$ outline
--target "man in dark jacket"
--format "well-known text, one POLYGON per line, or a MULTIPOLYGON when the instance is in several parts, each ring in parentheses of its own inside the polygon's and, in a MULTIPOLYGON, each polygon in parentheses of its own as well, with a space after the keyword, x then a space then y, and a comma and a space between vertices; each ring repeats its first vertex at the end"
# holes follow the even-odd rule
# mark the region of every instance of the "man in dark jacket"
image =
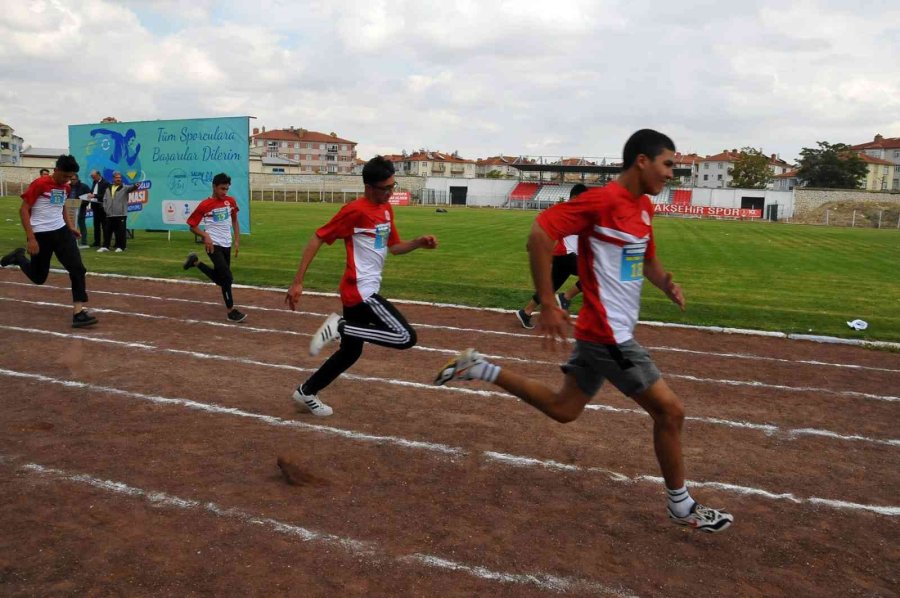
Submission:
MULTIPOLYGON (((91 192, 93 194, 91 207, 93 214, 94 228, 93 232, 94 240, 92 247, 101 247, 103 234, 106 221, 106 214, 102 202, 109 184, 101 175, 98 170, 92 170, 90 176, 93 182, 91 192)), ((82 242, 87 243, 86 239, 83 235, 82 242)))

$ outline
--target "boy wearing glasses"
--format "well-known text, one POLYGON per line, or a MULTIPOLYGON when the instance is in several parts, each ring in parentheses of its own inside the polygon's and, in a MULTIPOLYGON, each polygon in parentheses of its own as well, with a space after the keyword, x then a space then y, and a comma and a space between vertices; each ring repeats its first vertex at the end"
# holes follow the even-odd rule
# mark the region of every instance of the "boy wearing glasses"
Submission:
POLYGON ((212 268, 200 261, 196 253, 190 253, 182 267, 187 270, 195 266, 220 287, 227 310, 227 319, 235 323, 244 321, 247 316, 234 307, 232 291, 233 276, 230 268, 232 244, 234 248, 234 257, 239 253, 240 230, 237 216, 238 208, 236 200, 227 194, 230 188, 231 179, 226 173, 219 173, 213 178, 212 185, 213 191, 212 196, 202 201, 188 218, 187 223, 194 234, 203 238, 205 249, 213 264, 212 268), (205 229, 200 229, 201 223, 205 229))
POLYGON ((434 236, 425 235, 409 241, 401 240, 396 229, 393 212, 389 199, 395 186, 394 165, 380 155, 365 163, 363 170, 364 195, 346 205, 326 224, 318 229, 306 245, 295 278, 285 297, 285 303, 294 311, 303 291, 303 281, 307 270, 323 243, 329 244, 343 238, 346 251, 346 267, 339 286, 344 315, 331 314, 313 336, 309 351, 311 356, 317 356, 325 344, 340 340, 340 348, 293 393, 293 398, 300 407, 319 417, 330 416, 333 409, 318 399, 318 394, 359 359, 365 342, 396 349, 408 349, 416 344, 416 333, 400 312, 385 298, 378 294, 386 254, 401 255, 420 248, 435 249, 438 243, 434 236))

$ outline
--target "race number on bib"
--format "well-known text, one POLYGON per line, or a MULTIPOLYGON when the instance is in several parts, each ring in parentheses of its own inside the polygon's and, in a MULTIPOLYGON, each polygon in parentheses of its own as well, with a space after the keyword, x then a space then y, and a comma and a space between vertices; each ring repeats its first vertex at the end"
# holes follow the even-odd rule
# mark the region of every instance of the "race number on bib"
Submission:
POLYGON ((65 203, 66 197, 64 189, 54 189, 50 191, 50 196, 49 203, 53 205, 61 205, 65 203))
POLYGON ((643 270, 644 256, 646 249, 646 243, 636 244, 624 245, 622 249, 622 260, 620 270, 620 280, 624 282, 643 280, 643 270))

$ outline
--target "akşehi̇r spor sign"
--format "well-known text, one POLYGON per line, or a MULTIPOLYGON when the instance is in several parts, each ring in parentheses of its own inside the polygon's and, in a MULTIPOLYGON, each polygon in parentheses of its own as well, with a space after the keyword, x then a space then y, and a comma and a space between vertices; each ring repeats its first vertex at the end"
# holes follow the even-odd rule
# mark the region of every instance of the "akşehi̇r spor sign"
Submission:
POLYGON ((725 218, 762 218, 762 210, 757 209, 731 208, 708 206, 697 206, 681 204, 654 204, 654 212, 665 214, 692 215, 704 217, 725 218))

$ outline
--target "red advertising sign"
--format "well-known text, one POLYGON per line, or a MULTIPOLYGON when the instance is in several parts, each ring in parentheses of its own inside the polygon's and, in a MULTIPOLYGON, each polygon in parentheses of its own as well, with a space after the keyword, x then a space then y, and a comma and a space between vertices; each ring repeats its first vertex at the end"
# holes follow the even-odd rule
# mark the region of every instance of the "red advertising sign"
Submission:
POLYGON ((679 204, 654 204, 654 212, 665 214, 692 215, 705 217, 724 218, 762 218, 762 210, 754 209, 731 208, 707 206, 698 206, 679 204))
POLYGON ((390 205, 409 206, 411 202, 411 193, 408 191, 394 191, 389 200, 390 205))

